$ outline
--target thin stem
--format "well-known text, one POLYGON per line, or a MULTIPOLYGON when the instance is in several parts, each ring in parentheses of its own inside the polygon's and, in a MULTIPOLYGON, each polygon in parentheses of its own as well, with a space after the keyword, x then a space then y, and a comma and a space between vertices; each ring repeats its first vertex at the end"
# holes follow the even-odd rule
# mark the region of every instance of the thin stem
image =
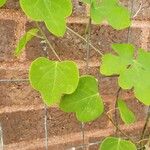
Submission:
POLYGON ((108 114, 112 112, 113 111, 118 110, 118 108, 112 108, 114 109, 110 109, 109 112, 108 110, 106 114, 108 114))
MULTIPOLYGON (((86 45, 86 51, 87 49, 86 54, 86 73, 90 72, 89 71, 89 66, 90 52, 90 45, 89 45, 91 37, 91 18, 89 18, 89 22, 87 26, 87 31, 86 42, 87 40, 86 45)), ((85 32, 85 34, 86 34, 86 33, 85 32)))
POLYGON ((39 35, 33 35, 36 37, 41 39, 45 39, 41 36, 39 35))
POLYGON ((119 128, 120 127, 116 125, 116 124, 111 117, 107 114, 106 115, 111 122, 118 131, 129 140, 133 142, 134 144, 134 141, 126 134, 119 128))
MULTIPOLYGON (((75 35, 81 39, 85 42, 87 43, 88 41, 83 37, 79 34, 73 30, 71 28, 67 27, 68 30, 75 35)), ((89 44, 91 48, 92 48, 102 56, 103 55, 101 51, 99 50, 94 46, 90 43, 89 44)))
POLYGON ((133 16, 132 19, 133 19, 141 12, 143 4, 143 1, 141 1, 139 8, 133 16))
POLYGON ((3 134, 2 125, 0 123, 0 150, 3 150, 4 149, 3 138, 3 134))
MULTIPOLYGON (((127 33, 127 40, 126 38, 128 44, 130 41, 131 29, 131 27, 129 27, 127 33)), ((130 12, 131 10, 131 16, 133 14, 134 6, 134 0, 132 0, 131 5, 130 12)))
MULTIPOLYGON (((119 88, 116 95, 115 108, 115 122, 117 127, 119 126, 118 123, 118 117, 117 110, 118 104, 118 100, 121 89, 122 88, 119 88)), ((118 128, 116 128, 115 134, 116 134, 117 137, 118 128)))
POLYGON ((143 139, 139 141, 135 142, 138 144, 140 143, 149 141, 148 137, 147 139, 143 139))
POLYGON ((41 33, 43 37, 46 41, 46 42, 56 57, 60 62, 61 60, 57 53, 51 44, 43 31, 37 22, 36 21, 36 25, 39 30, 41 33))
MULTIPOLYGON (((44 39, 54 54, 59 61, 61 61, 61 59, 60 58, 51 44, 43 31, 37 22, 36 21, 36 25, 39 30, 41 33, 41 35, 44 37, 41 39, 44 39)), ((45 104, 44 111, 44 123, 45 137, 45 150, 48 150, 48 136, 47 121, 47 107, 45 104)), ((48 58, 48 54, 47 48, 48 47, 44 48, 44 52, 45 50, 47 52, 46 55, 48 58)))
POLYGON ((44 123, 45 137, 45 150, 48 150, 48 135, 47 122, 47 106, 45 104, 44 110, 44 114, 45 112, 44 117, 44 123))
MULTIPOLYGON (((146 132, 150 119, 150 107, 149 105, 147 115, 144 126, 142 132, 140 140, 141 142, 145 137, 146 132)), ((142 142, 141 145, 142 146, 143 146, 142 142)), ((149 134, 150 134, 150 133, 149 132, 149 134)))
POLYGON ((82 141, 83 149, 85 149, 85 136, 84 127, 85 125, 82 121, 81 125, 81 129, 82 137, 82 141))
MULTIPOLYGON (((87 75, 89 71, 89 66, 90 52, 90 44, 89 46, 91 35, 91 17, 89 17, 89 21, 86 28, 85 32, 86 38, 86 71, 87 75)), ((83 146, 83 150, 86 150, 85 142, 85 138, 84 125, 85 125, 82 121, 82 126, 81 127, 82 131, 82 135, 83 143, 82 142, 83 146)))

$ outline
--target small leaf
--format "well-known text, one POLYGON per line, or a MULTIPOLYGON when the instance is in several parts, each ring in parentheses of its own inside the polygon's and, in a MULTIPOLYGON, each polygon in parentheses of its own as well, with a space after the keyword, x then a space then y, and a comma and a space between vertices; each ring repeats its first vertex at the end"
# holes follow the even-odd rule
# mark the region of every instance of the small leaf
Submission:
POLYGON ((72 11, 72 5, 71 0, 20 0, 20 3, 21 7, 27 16, 34 20, 35 21, 43 21, 46 25, 46 26, 50 32, 57 36, 63 36, 66 30, 66 18, 71 15, 72 11))
POLYGON ((0 7, 1 7, 5 4, 7 0, 0 0, 0 7))
POLYGON ((150 106, 150 53, 143 50, 144 49, 139 49, 138 51, 137 58, 134 58, 134 51, 135 51, 133 46, 129 44, 113 44, 113 46, 112 47, 117 54, 118 55, 107 54, 102 57, 102 64, 100 68, 100 72, 105 75, 117 75, 119 76, 118 81, 120 87, 124 89, 130 89, 134 88, 134 92, 135 96, 138 100, 146 105, 150 106))
POLYGON ((106 137, 108 138, 104 139, 100 146, 99 150, 136 150, 136 148, 135 143, 134 145, 131 141, 120 139, 121 138, 110 137, 106 137))
POLYGON ((68 112, 75 112, 78 120, 82 122, 87 122, 92 121, 99 117, 102 113, 104 109, 103 103, 98 91, 98 83, 96 79, 94 77, 90 76, 82 76, 80 78, 78 86, 75 92, 69 95, 65 95, 62 99, 60 105, 60 107, 63 111, 68 112))
POLYGON ((25 33, 21 39, 20 40, 18 44, 16 49, 15 50, 15 56, 19 56, 24 48, 25 48, 26 44, 35 36, 36 36, 36 35, 39 30, 36 28, 34 28, 25 33))
POLYGON ((70 94, 74 92, 77 87, 79 79, 79 72, 77 66, 74 62, 70 61, 65 61, 59 62, 55 61, 51 61, 45 58, 41 57, 32 62, 29 73, 30 82, 34 89, 35 89, 40 92, 45 103, 46 104, 49 106, 53 104, 58 103, 61 98, 62 95, 65 94, 70 94))
POLYGON ((131 111, 123 100, 118 100, 118 107, 120 114, 120 115, 122 119, 126 124, 130 124, 135 122, 135 116, 133 112, 131 111))
MULTIPOLYGON (((129 27, 131 24, 130 14, 128 10, 124 7, 119 4, 118 0, 102 0, 98 2, 95 0, 93 2, 92 0, 91 13, 91 17, 94 22, 98 24, 100 24, 103 20, 107 20, 110 25, 115 29, 121 30, 122 29, 129 27)), ((89 3, 89 1, 88 0, 84 1, 89 3)))

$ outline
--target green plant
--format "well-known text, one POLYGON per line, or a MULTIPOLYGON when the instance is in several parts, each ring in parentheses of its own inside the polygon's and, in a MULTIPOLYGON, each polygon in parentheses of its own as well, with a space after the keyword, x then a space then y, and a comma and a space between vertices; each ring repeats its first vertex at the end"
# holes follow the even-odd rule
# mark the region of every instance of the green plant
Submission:
MULTIPOLYGON (((82 1, 90 6, 90 12, 89 23, 87 27, 88 36, 87 40, 74 31, 66 26, 66 18, 71 15, 72 9, 72 5, 71 0, 19 0, 21 8, 28 17, 33 21, 35 21, 37 28, 32 29, 26 33, 20 40, 15 52, 16 57, 20 54, 27 43, 29 41, 34 37, 40 38, 45 40, 58 60, 54 61, 48 60, 47 58, 41 57, 32 62, 29 73, 30 82, 33 88, 41 93, 44 103, 48 106, 55 104, 62 110, 65 112, 71 112, 76 113, 77 119, 81 122, 87 122, 92 121, 101 116, 102 116, 104 109, 104 105, 98 90, 98 83, 96 78, 92 76, 86 75, 80 77, 77 65, 72 61, 62 61, 53 48, 50 42, 40 27, 38 22, 44 22, 48 30, 55 36, 62 37, 67 29, 87 43, 87 47, 91 47, 102 56, 102 64, 100 68, 100 71, 103 75, 108 76, 116 75, 118 78, 118 82, 121 89, 134 89, 135 97, 142 103, 148 106, 150 105, 150 79, 149 81, 150 73, 150 53, 143 51, 145 50, 139 49, 136 53, 134 46, 130 44, 113 44, 111 48, 115 51, 116 55, 110 54, 106 54, 104 55, 91 44, 89 39, 90 37, 90 31, 91 21, 93 21, 97 24, 101 24, 105 20, 114 28, 118 30, 125 29, 131 25, 131 15, 129 11, 116 0, 84 0, 82 1)), ((122 139, 118 137, 107 137, 100 146, 99 150, 135 150, 140 145, 139 142, 134 141, 123 132, 108 112, 106 114, 115 127, 126 139, 122 139)), ((116 109, 119 109, 120 116, 125 123, 128 124, 135 122, 135 116, 132 111, 128 108, 127 104, 117 96, 116 101, 116 109)), ((0 7, 7 1, 0 0, 0 7)), ((144 129, 140 143, 144 137, 144 129)))

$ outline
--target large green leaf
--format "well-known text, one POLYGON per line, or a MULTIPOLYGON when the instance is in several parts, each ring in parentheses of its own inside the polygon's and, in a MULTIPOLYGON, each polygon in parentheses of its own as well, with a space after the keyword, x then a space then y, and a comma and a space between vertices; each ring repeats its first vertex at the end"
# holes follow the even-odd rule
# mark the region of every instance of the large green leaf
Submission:
POLYGON ((131 24, 130 14, 128 10, 119 3, 118 0, 103 0, 99 1, 95 0, 89 1, 91 0, 82 0, 85 2, 89 4, 92 3, 91 8, 91 17, 94 22, 98 24, 100 24, 102 21, 107 20, 110 25, 115 29, 119 29, 118 30, 126 28, 130 26, 131 24))
POLYGON ((1 7, 5 4, 7 0, 0 0, 0 7, 1 7))
POLYGON ((28 42, 35 36, 36 36, 36 35, 39 30, 36 28, 34 28, 25 33, 21 39, 20 39, 18 44, 15 50, 15 54, 16 56, 20 55, 22 51, 25 47, 28 42))
POLYGON ((72 10, 72 5, 71 0, 20 0, 21 7, 28 17, 29 17, 35 21, 44 21, 46 25, 50 32, 57 36, 63 36, 65 32, 66 28, 66 17, 67 17, 71 14, 72 10))
POLYGON ((121 88, 126 89, 130 89, 133 87, 136 98, 146 105, 150 105, 150 53, 145 51, 141 49, 139 49, 136 60, 133 55, 134 55, 134 49, 132 45, 128 44, 114 44, 112 47, 118 55, 107 54, 103 56, 102 60, 102 64, 100 70, 101 73, 105 75, 115 75, 113 74, 119 75, 119 80, 118 78, 119 85, 121 88))
POLYGON ((63 94, 70 94, 75 91, 75 90, 77 87, 79 79, 79 74, 78 69, 75 63, 71 61, 62 61, 64 62, 51 61, 46 58, 41 57, 32 62, 30 69, 29 76, 31 84, 33 87, 35 89, 40 92, 45 103, 50 106, 51 105, 59 102, 60 99, 63 94))
POLYGON ((108 137, 105 139, 104 140, 101 144, 99 150, 136 150, 136 148, 135 143, 134 145, 131 141, 120 139, 122 138, 108 137))
POLYGON ((104 108, 103 103, 98 91, 98 83, 96 79, 94 77, 90 76, 82 76, 80 78, 78 86, 75 92, 69 95, 65 95, 62 99, 60 105, 60 107, 63 111, 68 112, 75 112, 78 120, 82 122, 86 122, 91 121, 99 117, 102 113, 104 108))
POLYGON ((130 124, 135 122, 135 116, 133 112, 129 109, 126 103, 122 100, 118 100, 118 107, 120 114, 120 115, 122 119, 126 124, 130 124))

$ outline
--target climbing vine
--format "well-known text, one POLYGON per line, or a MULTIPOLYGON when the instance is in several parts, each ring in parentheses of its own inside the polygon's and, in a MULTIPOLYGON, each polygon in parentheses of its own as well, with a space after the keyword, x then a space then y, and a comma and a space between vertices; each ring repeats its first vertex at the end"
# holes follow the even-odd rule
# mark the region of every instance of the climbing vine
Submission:
MULTIPOLYGON (((87 43, 102 56, 102 63, 100 67, 100 73, 106 76, 111 76, 116 75, 118 79, 118 84, 121 89, 133 89, 135 97, 142 103, 149 107, 150 103, 150 53, 140 48, 137 51, 132 44, 113 44, 112 47, 114 53, 103 54, 85 39, 66 25, 66 19, 72 14, 72 4, 71 0, 19 0, 23 12, 33 21, 34 21, 37 27, 29 30, 24 35, 20 40, 15 50, 15 56, 19 56, 22 52, 28 42, 35 37, 46 41, 58 60, 54 61, 47 59, 49 58, 42 57, 38 58, 32 62, 29 71, 29 79, 32 87, 41 94, 44 104, 50 107, 55 104, 63 111, 68 113, 71 112, 75 113, 78 120, 83 123, 90 122, 104 115, 104 106, 103 101, 98 89, 98 81, 94 76, 88 75, 80 76, 78 67, 76 63, 70 60, 63 61, 59 57, 39 25, 39 22, 43 22, 49 31, 49 32, 58 37, 63 37, 67 29, 73 34, 77 35, 80 38, 87 43)), ((90 5, 90 20, 99 25, 101 25, 103 21, 107 21, 108 25, 117 30, 121 30, 130 27, 131 23, 131 12, 126 8, 117 0, 83 0, 82 2, 86 5, 90 5)), ((138 142, 134 141, 121 130, 110 115, 106 113, 111 121, 118 131, 125 136, 125 140, 119 137, 106 137, 102 142, 98 150, 136 150, 139 146, 138 142)), ((125 101, 118 98, 117 101, 116 106, 119 111, 121 119, 127 124, 135 123, 136 119, 134 113, 129 109, 125 101)), ((3 6, 8 0, 0 0, 0 6, 3 6)))

